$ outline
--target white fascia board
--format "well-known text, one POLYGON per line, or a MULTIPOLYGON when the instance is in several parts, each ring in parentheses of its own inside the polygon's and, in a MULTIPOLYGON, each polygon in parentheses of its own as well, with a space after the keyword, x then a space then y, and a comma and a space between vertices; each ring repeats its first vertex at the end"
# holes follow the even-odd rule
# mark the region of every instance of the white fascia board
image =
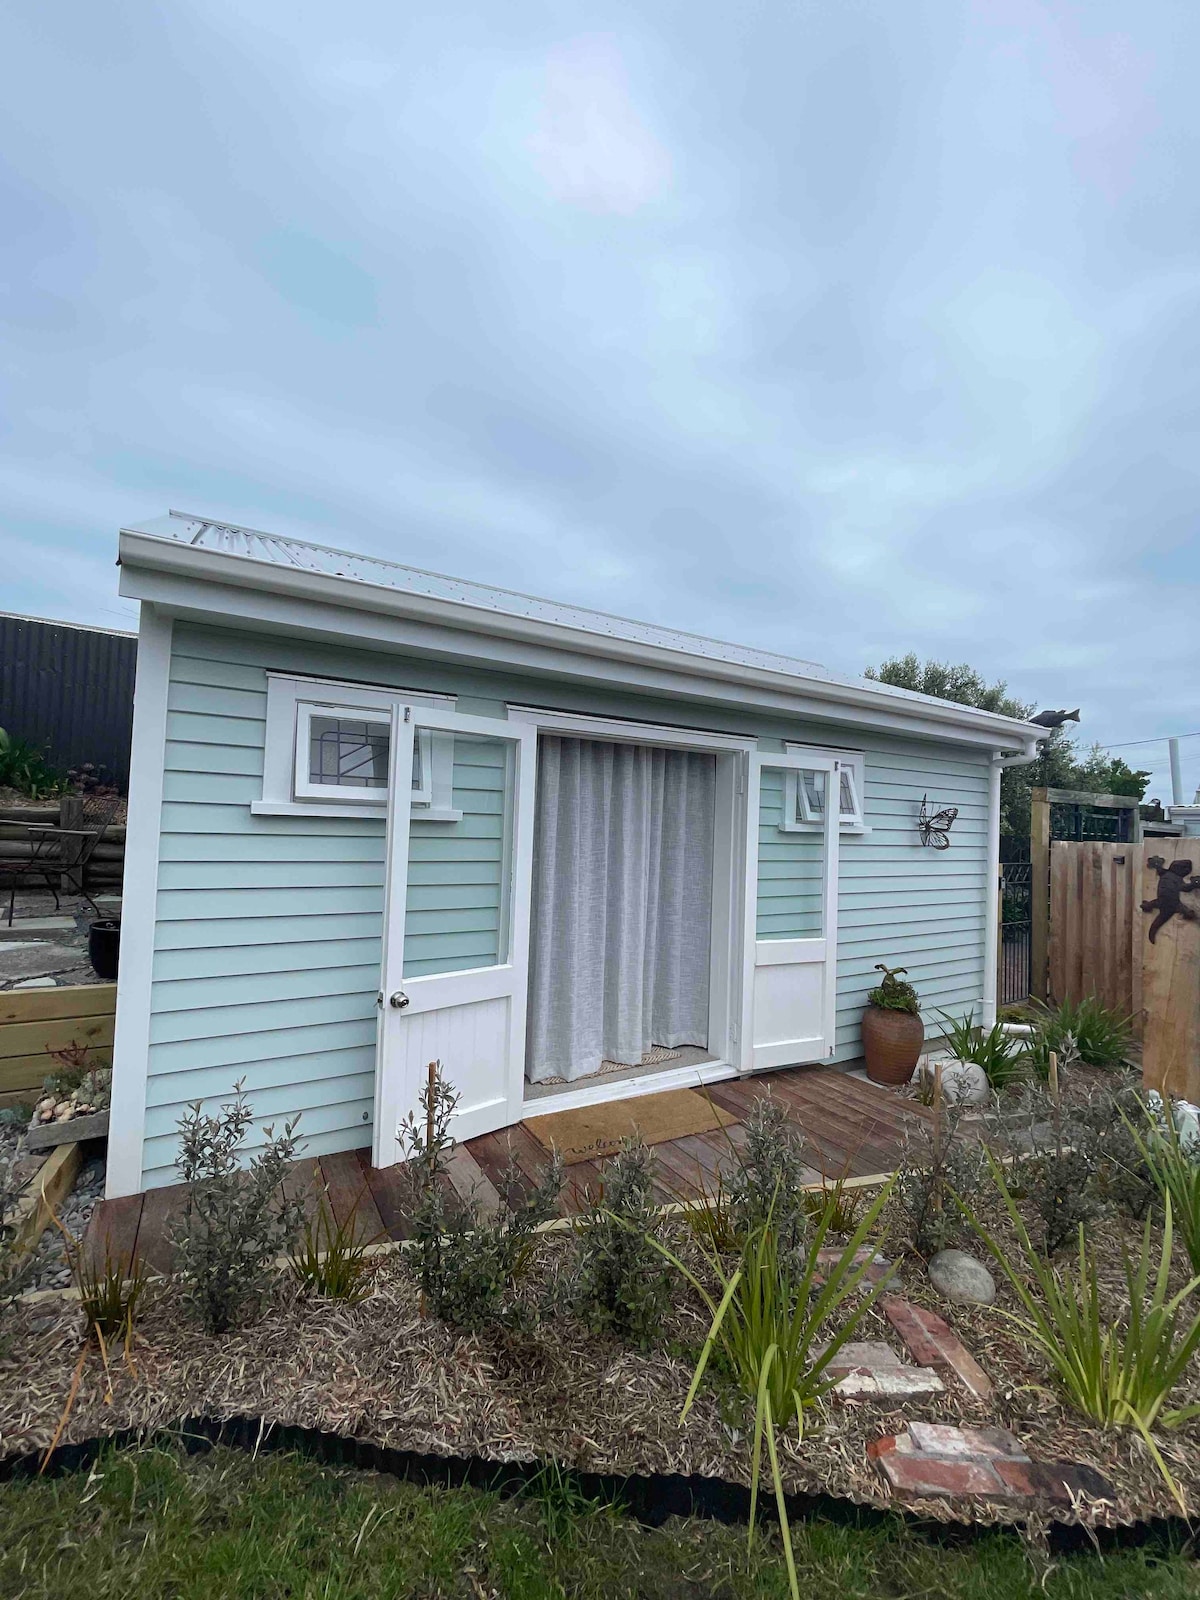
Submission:
POLYGON ((426 596, 265 563, 125 530, 120 540, 121 595, 154 601, 178 615, 211 624, 252 622, 320 637, 426 652, 445 660, 497 666, 683 698, 712 701, 986 747, 1025 748, 1045 730, 993 714, 727 662, 426 596))

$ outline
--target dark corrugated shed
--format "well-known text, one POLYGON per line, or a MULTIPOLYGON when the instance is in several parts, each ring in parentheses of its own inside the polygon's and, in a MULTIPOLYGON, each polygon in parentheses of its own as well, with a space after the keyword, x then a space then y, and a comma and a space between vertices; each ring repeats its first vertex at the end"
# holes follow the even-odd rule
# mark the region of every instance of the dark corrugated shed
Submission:
POLYGON ((137 643, 136 636, 32 618, 0 615, 0 725, 12 736, 45 748, 49 762, 63 770, 87 762, 105 766, 123 790, 128 783, 137 643))

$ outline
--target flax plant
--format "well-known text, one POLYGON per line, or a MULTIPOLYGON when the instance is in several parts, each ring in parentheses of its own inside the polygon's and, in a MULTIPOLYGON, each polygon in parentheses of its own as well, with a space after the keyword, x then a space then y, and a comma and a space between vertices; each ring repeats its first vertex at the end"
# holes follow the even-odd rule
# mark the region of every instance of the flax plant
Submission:
POLYGON ((1172 1296, 1169 1283, 1172 1260, 1173 1220, 1170 1195, 1166 1195, 1162 1242, 1154 1266, 1150 1217, 1145 1220, 1138 1257, 1123 1256, 1129 1312, 1119 1321, 1100 1300, 1096 1257, 1079 1225, 1077 1264, 1060 1272, 1034 1245, 995 1157, 987 1152, 992 1175, 1020 1245, 1024 1271, 1018 1269, 986 1227, 972 1216, 973 1225, 1023 1306, 1023 1314, 998 1310, 1046 1358, 1068 1400, 1080 1413, 1104 1427, 1132 1427, 1137 1429, 1185 1516, 1188 1508, 1150 1432, 1156 1427, 1174 1428, 1200 1414, 1200 1404, 1168 1407, 1169 1397, 1200 1345, 1200 1315, 1188 1303, 1200 1283, 1197 1275, 1172 1296))
POLYGON ((289 1252, 289 1266, 303 1293, 356 1305, 370 1294, 375 1263, 367 1252, 380 1236, 368 1240, 359 1226, 359 1207, 366 1192, 365 1187, 342 1222, 338 1222, 333 1215, 325 1194, 320 1195, 315 1213, 306 1219, 299 1239, 289 1252))
POLYGON ((123 1342, 124 1354, 131 1373, 134 1369, 131 1351, 135 1318, 149 1282, 149 1268, 143 1259, 134 1254, 114 1258, 107 1241, 102 1264, 74 1237, 51 1206, 47 1206, 50 1220, 63 1236, 65 1258, 79 1297, 87 1332, 78 1357, 59 1422, 38 1471, 44 1473, 68 1423, 81 1384, 91 1342, 94 1337, 102 1361, 106 1383, 105 1404, 112 1404, 113 1396, 109 1349, 119 1337, 123 1342))
POLYGON ((969 1016, 958 1018, 943 1010, 938 1013, 942 1020, 944 1042, 957 1059, 974 1063, 982 1068, 992 1089, 999 1090, 1020 1079, 1025 1072, 1027 1053, 1022 1043, 1006 1034, 1000 1021, 986 1031, 969 1016))
POLYGON ((704 1248, 720 1295, 710 1289, 662 1242, 651 1240, 700 1295, 712 1318, 681 1414, 681 1422, 690 1411, 712 1358, 718 1356, 755 1407, 749 1538, 754 1538, 763 1453, 767 1454, 783 1538, 791 1595, 800 1600, 777 1443, 779 1431, 794 1425, 802 1440, 807 1413, 821 1401, 836 1381, 828 1376, 828 1368, 886 1284, 873 1285, 852 1305, 871 1267, 870 1258, 856 1263, 856 1254, 868 1239, 893 1191, 890 1180, 866 1211, 848 1243, 831 1264, 817 1260, 840 1210, 841 1195, 831 1192, 800 1253, 781 1245, 774 1223, 774 1203, 765 1220, 744 1239, 736 1267, 731 1272, 716 1249, 704 1248), (840 1312, 846 1319, 821 1342, 827 1324, 840 1312))
POLYGON ((1154 1185, 1164 1202, 1169 1201, 1193 1272, 1200 1274, 1200 1149, 1195 1138, 1185 1139, 1178 1126, 1170 1101, 1164 1098, 1161 1120, 1143 1103, 1139 1102, 1145 1125, 1141 1129, 1122 1111, 1121 1115, 1154 1185))

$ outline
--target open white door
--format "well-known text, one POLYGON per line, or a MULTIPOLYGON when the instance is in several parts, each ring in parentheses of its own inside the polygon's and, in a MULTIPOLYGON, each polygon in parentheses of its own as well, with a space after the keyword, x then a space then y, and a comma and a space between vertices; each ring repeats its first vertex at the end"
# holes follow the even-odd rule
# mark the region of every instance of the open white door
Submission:
POLYGON ((397 707, 393 715, 389 786, 384 931, 372 1162, 383 1168, 402 1158, 395 1134, 401 1118, 417 1108, 429 1061, 441 1060, 445 1077, 461 1097, 452 1130, 456 1139, 470 1138, 520 1120, 523 1090, 537 735, 534 727, 411 705, 397 707), (410 822, 414 748, 427 749, 429 740, 416 741, 421 729, 434 730, 433 738, 453 738, 453 799, 458 821, 410 822))
POLYGON ((742 1048, 739 1068, 744 1072, 827 1059, 834 1051, 837 926, 839 803, 828 799, 841 791, 838 761, 803 753, 750 754, 747 816, 742 1048))

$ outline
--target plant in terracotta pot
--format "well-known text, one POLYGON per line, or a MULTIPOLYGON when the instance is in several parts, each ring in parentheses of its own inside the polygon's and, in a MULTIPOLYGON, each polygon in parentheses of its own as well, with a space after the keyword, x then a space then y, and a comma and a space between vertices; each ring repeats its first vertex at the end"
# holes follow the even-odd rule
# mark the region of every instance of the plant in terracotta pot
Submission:
POLYGON ((888 1085, 899 1085, 908 1082, 918 1061, 924 1042, 924 1026, 919 1014, 919 1001, 915 988, 903 979, 904 967, 892 969, 878 963, 876 969, 885 974, 880 984, 869 992, 862 1024, 862 1038, 868 1076, 872 1081, 888 1085))

